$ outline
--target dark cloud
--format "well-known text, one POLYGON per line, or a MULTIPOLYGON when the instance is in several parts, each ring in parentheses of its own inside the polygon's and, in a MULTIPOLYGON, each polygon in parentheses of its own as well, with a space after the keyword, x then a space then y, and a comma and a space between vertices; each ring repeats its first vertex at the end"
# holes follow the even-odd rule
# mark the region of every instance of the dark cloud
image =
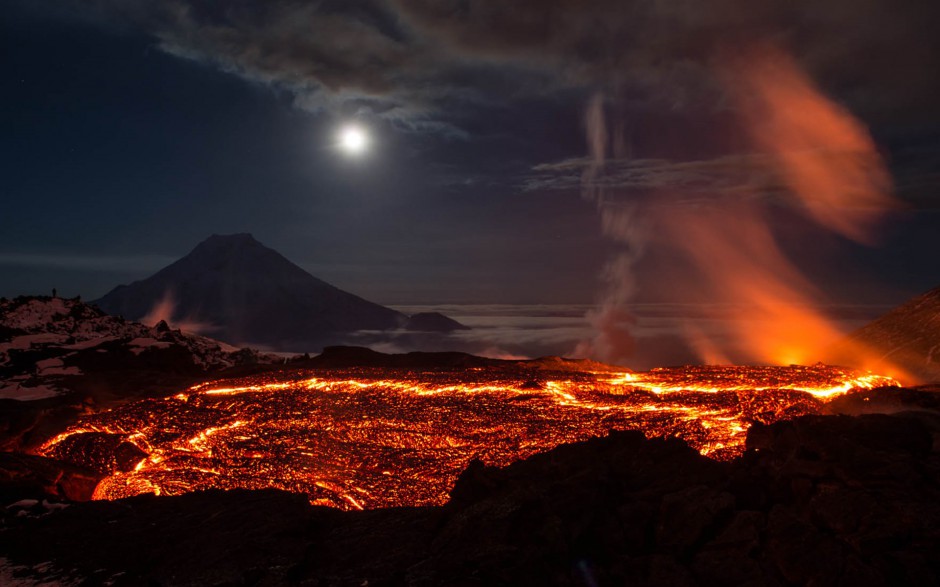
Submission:
POLYGON ((120 272, 155 271, 173 262, 175 258, 162 255, 145 255, 125 256, 103 255, 62 255, 23 253, 8 253, 0 252, 0 266, 12 266, 30 268, 47 268, 101 272, 120 272))
POLYGON ((712 74, 711 64, 757 41, 778 43, 795 54, 811 73, 852 104, 876 117, 933 116, 940 89, 935 73, 940 67, 940 42, 935 32, 940 10, 936 3, 913 0, 792 0, 692 2, 641 0, 378 0, 301 2, 280 0, 205 3, 194 0, 73 0, 73 9, 122 26, 130 26, 152 35, 166 52, 207 63, 255 81, 293 92, 299 107, 337 111, 365 109, 409 124, 415 130, 446 130, 461 113, 462 104, 494 105, 522 96, 547 95, 565 88, 594 88, 613 93, 625 109, 719 110, 727 106, 712 74))
POLYGON ((463 58, 402 23, 393 6, 378 0, 350 2, 236 1, 213 6, 190 0, 169 0, 157 3, 146 0, 74 0, 66 10, 58 6, 57 13, 98 22, 110 26, 142 32, 153 37, 160 49, 172 55, 212 65, 219 69, 291 94, 298 108, 344 115, 376 115, 396 123, 399 130, 444 133, 464 139, 467 133, 459 128, 461 106, 468 103, 486 107, 500 105, 504 96, 524 91, 527 85, 540 86, 546 74, 463 58))
POLYGON ((433 53, 420 51, 395 28, 394 21, 377 2, 358 2, 351 8, 341 3, 253 2, 230 2, 209 11, 203 3, 178 0, 164 2, 95 0, 89 4, 106 18, 140 27, 157 39, 161 48, 172 54, 209 63, 252 80, 288 89, 298 94, 298 105, 314 108, 328 106, 334 101, 375 99, 387 102, 381 107, 387 112, 399 108, 411 109, 410 114, 417 115, 429 96, 419 91, 406 92, 416 76, 435 67, 433 53))
POLYGON ((647 88, 654 98, 677 107, 693 107, 705 100, 719 106, 721 97, 710 81, 709 62, 733 55, 749 44, 773 42, 796 54, 813 75, 822 79, 859 107, 881 113, 899 107, 933 113, 940 84, 932 72, 939 70, 940 46, 935 30, 940 20, 940 5, 922 0, 832 0, 825 2, 797 0, 690 2, 595 0, 530 0, 508 3, 495 0, 391 0, 412 25, 451 47, 490 59, 513 58, 556 69, 569 83, 591 83, 614 88, 647 88))

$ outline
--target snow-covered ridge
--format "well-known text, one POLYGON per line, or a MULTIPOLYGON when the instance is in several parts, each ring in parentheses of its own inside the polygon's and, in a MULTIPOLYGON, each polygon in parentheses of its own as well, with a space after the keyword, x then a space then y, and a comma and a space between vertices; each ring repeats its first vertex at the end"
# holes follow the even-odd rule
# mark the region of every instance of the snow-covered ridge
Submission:
POLYGON ((66 389, 63 378, 81 376, 91 353, 99 353, 94 362, 99 370, 110 361, 119 369, 131 357, 146 357, 148 352, 169 351, 174 353, 173 360, 187 362, 205 372, 247 363, 272 362, 277 359, 248 349, 238 349, 206 337, 171 329, 163 322, 151 327, 106 314, 97 308, 75 299, 32 297, 0 300, 0 398, 31 400, 54 396, 66 389))

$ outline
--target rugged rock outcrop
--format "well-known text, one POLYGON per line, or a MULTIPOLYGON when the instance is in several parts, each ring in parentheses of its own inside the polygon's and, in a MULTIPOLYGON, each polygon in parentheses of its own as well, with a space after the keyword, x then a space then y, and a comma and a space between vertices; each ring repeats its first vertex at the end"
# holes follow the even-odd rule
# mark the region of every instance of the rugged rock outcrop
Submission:
POLYGON ((238 365, 271 362, 277 359, 246 349, 238 349, 212 339, 172 329, 163 321, 151 327, 106 314, 97 308, 75 299, 24 296, 15 299, 0 301, 0 384, 0 397, 28 400, 54 396, 57 391, 69 390, 68 382, 87 374, 116 371, 142 373, 158 371, 165 374, 201 374, 238 365))
POLYGON ((54 498, 81 501, 90 500, 95 487, 101 478, 100 474, 73 464, 39 456, 8 452, 0 452, 0 498, 4 501, 3 505, 8 505, 22 498, 54 498))
POLYGON ((17 450, 31 447, 59 431, 85 411, 103 408, 132 397, 143 397, 176 391, 205 379, 207 374, 241 370, 262 369, 283 359, 248 349, 238 349, 205 337, 172 329, 164 321, 151 327, 106 314, 97 308, 75 299, 24 296, 11 300, 0 300, 0 450, 17 450))

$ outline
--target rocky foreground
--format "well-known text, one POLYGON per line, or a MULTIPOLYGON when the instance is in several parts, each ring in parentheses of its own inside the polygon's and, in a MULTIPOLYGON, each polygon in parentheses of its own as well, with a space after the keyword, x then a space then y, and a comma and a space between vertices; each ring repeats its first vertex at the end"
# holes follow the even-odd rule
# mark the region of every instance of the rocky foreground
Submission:
MULTIPOLYGON (((4 560, 0 581, 173 585, 307 584, 312 585, 925 585, 940 582, 940 403, 933 391, 877 390, 845 397, 829 405, 833 414, 891 410, 892 414, 809 416, 750 429, 745 456, 725 463, 704 458, 680 440, 647 440, 638 432, 611 433, 608 437, 563 446, 500 470, 474 463, 461 475, 446 506, 347 512, 310 506, 303 496, 276 491, 212 491, 173 497, 142 496, 111 502, 73 503, 42 494, 6 508, 0 540, 4 560)), ((60 476, 80 490, 83 477, 73 470, 60 476)))

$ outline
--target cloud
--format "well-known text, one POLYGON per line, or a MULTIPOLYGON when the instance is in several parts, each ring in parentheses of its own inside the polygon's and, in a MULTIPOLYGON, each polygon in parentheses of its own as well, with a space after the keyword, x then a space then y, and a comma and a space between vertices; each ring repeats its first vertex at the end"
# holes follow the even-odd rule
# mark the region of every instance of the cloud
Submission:
POLYGON ((934 33, 940 10, 936 3, 910 0, 906 8, 890 0, 799 0, 676 2, 629 0, 383 0, 338 1, 237 0, 218 4, 184 0, 71 0, 77 12, 151 35, 163 51, 293 93, 298 107, 350 114, 366 110, 416 132, 455 133, 468 106, 497 107, 523 97, 565 97, 564 91, 606 91, 628 107, 713 112, 728 108, 723 92, 711 72, 711 63, 756 40, 771 40, 796 53, 803 66, 858 108, 896 117, 901 106, 906 114, 935 116, 940 83, 932 73, 940 68, 940 38, 934 33))
POLYGON ((161 49, 173 55, 210 63, 224 70, 252 80, 289 89, 297 93, 300 105, 328 105, 331 100, 358 99, 384 99, 386 112, 405 107, 418 111, 420 100, 414 99, 408 105, 395 103, 396 94, 410 75, 431 65, 429 54, 417 51, 400 32, 378 2, 357 2, 352 9, 341 3, 253 2, 231 2, 212 10, 201 3, 178 0, 160 2, 98 0, 92 4, 105 15, 138 25, 155 37, 161 49))
POLYGON ((487 59, 515 59, 555 70, 570 83, 586 83, 610 89, 644 88, 652 98, 683 108, 721 107, 723 98, 708 71, 710 62, 735 54, 739 47, 771 40, 794 53, 815 78, 827 80, 858 107, 884 112, 899 105, 933 115, 940 84, 930 72, 936 71, 940 57, 940 41, 934 31, 940 18, 940 6, 933 2, 912 0, 901 6, 890 0, 769 0, 756 3, 749 0, 718 0, 714 2, 664 2, 633 0, 521 0, 509 3, 498 0, 390 0, 412 26, 449 47, 487 59))
POLYGON ((161 255, 113 256, 103 255, 66 255, 23 253, 0 253, 0 265, 88 271, 111 272, 126 272, 143 273, 156 270, 166 266, 177 259, 161 255))
POLYGON ((400 131, 445 135, 457 139, 468 138, 453 114, 466 103, 495 105, 494 95, 519 82, 524 73, 465 59, 431 43, 402 23, 393 6, 380 0, 299 2, 279 0, 252 1, 240 0, 212 6, 192 0, 167 0, 156 3, 145 0, 72 0, 73 14, 108 26, 134 30, 152 36, 161 50, 177 57, 207 64, 255 83, 263 84, 292 95, 297 108, 343 116, 375 115, 392 122, 400 131), (447 109, 452 116, 440 115, 447 109))
MULTIPOLYGON (((734 193, 751 194, 758 187, 765 192, 773 192, 780 188, 780 184, 773 178, 771 162, 767 156, 758 154, 737 154, 703 160, 679 161, 663 159, 613 159, 605 161, 601 170, 589 178, 589 188, 598 188, 608 190, 620 190, 631 195, 653 192, 661 193, 667 191, 694 201, 697 197, 715 195, 726 195, 734 193)), ((584 171, 595 165, 590 158, 576 158, 553 163, 540 164, 532 168, 533 174, 523 179, 520 186, 524 191, 555 190, 579 190, 585 187, 584 171)))

